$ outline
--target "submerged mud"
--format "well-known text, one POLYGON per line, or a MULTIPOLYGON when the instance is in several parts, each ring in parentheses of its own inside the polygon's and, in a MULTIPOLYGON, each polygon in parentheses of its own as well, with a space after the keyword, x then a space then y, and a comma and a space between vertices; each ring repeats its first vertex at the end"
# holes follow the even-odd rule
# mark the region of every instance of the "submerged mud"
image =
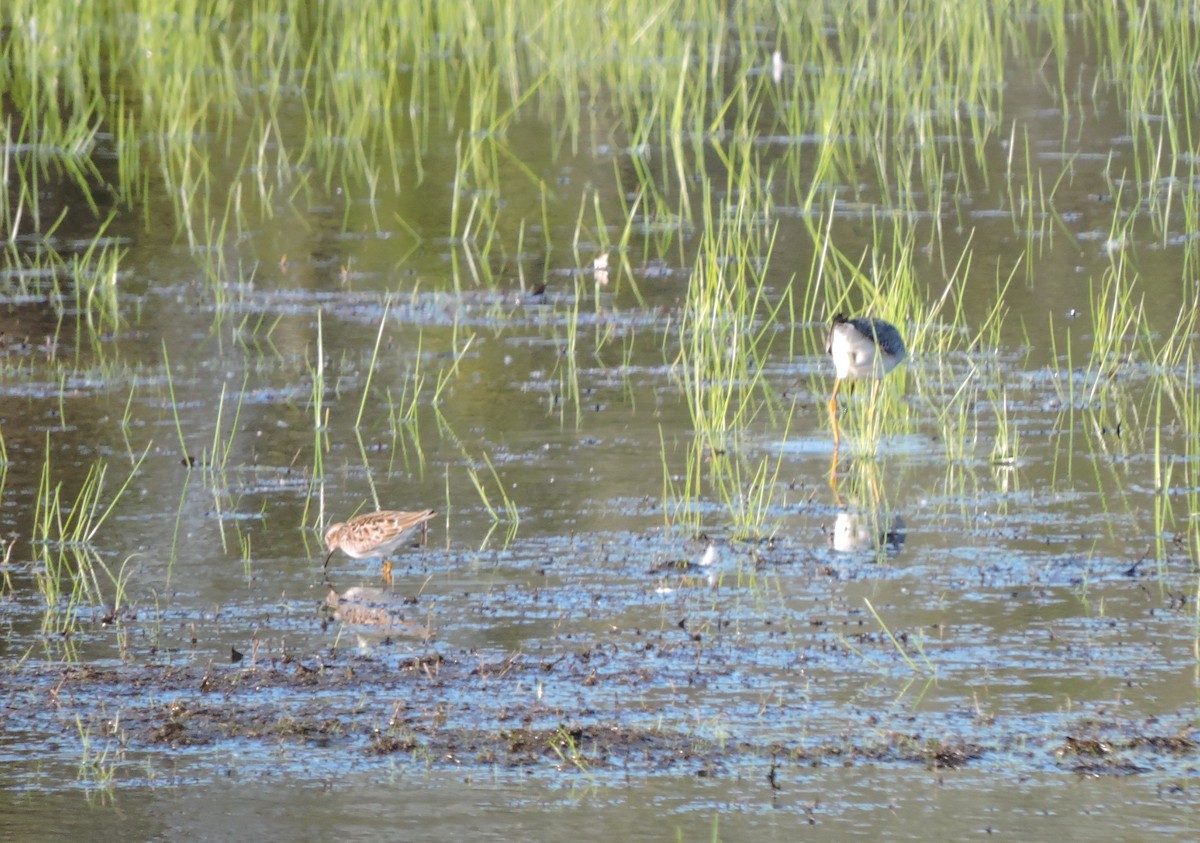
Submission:
POLYGON ((372 658, 345 649, 289 656, 258 665, 73 667, 24 671, 8 680, 2 724, 10 736, 53 726, 90 733, 142 758, 204 748, 271 753, 284 744, 313 754, 312 774, 318 778, 338 769, 370 765, 378 756, 397 755, 431 766, 521 768, 548 774, 569 770, 593 776, 655 774, 761 776, 763 787, 778 787, 777 778, 788 767, 867 764, 915 764, 930 770, 963 768, 1010 769, 1012 764, 1090 775, 1120 775, 1192 768, 1200 757, 1200 728, 1188 717, 1129 719, 1088 715, 1055 723, 1052 719, 998 718, 954 731, 914 716, 890 719, 868 714, 839 734, 798 738, 785 722, 774 723, 774 737, 709 736, 668 723, 633 725, 617 711, 517 702, 531 685, 552 681, 591 686, 601 693, 658 679, 633 659, 618 673, 598 674, 589 649, 548 659, 515 654, 493 663, 465 655, 445 657, 436 651, 394 659, 372 658))
MULTIPOLYGON (((883 627, 854 597, 864 583, 893 581, 901 590, 921 582, 928 595, 963 579, 961 571, 898 567, 873 555, 846 555, 831 522, 826 550, 786 540, 750 545, 706 539, 673 545, 654 535, 529 542, 500 566, 473 572, 487 587, 464 583, 462 552, 410 551, 393 587, 311 585, 315 599, 288 608, 286 629, 246 606, 224 606, 220 623, 188 625, 190 648, 129 647, 120 658, 54 663, 30 659, 9 668, 0 705, 0 723, 10 748, 50 744, 46 764, 97 758, 109 782, 167 767, 198 781, 220 776, 232 758, 254 757, 253 770, 270 777, 274 758, 290 776, 321 781, 391 759, 429 769, 475 769, 496 775, 581 776, 590 782, 665 774, 756 781, 769 793, 803 770, 831 765, 902 765, 930 771, 969 769, 1007 777, 1049 772, 1088 775, 1184 775, 1198 763, 1200 732, 1187 704, 1136 715, 1118 699, 1158 685, 1159 668, 1129 641, 1102 656, 1124 690, 1065 705, 1037 705, 1049 671, 1066 687, 1094 687, 1097 666, 1078 656, 1119 622, 1075 632, 1065 628, 1037 658, 1020 651, 1033 640, 976 633, 965 617, 945 616, 937 627, 883 627), (257 625, 256 635, 226 646, 218 628, 257 625), (505 629, 520 629, 521 647, 505 647, 505 629)), ((98 616, 91 637, 121 634, 136 641, 155 620, 146 612, 98 616)), ((1058 586, 1048 583, 1025 595, 1001 583, 997 591, 1028 608, 1056 603, 1058 586)), ((1003 568, 980 564, 979 577, 1003 580, 1003 568)), ((877 592, 878 611, 894 618, 895 607, 877 592)), ((896 531, 879 537, 894 560, 896 531)))

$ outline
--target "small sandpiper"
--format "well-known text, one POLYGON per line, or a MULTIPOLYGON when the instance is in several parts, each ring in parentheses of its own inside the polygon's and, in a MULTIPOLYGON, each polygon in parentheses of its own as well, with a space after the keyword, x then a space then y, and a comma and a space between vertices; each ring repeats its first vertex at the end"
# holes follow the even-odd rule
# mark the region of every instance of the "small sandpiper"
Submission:
POLYGON ((414 512, 390 511, 379 511, 358 516, 347 522, 334 523, 324 534, 328 552, 324 564, 326 568, 334 552, 340 549, 352 558, 358 559, 376 556, 383 556, 383 575, 386 581, 391 579, 391 563, 387 557, 419 526, 424 537, 426 522, 437 514, 433 509, 414 512))

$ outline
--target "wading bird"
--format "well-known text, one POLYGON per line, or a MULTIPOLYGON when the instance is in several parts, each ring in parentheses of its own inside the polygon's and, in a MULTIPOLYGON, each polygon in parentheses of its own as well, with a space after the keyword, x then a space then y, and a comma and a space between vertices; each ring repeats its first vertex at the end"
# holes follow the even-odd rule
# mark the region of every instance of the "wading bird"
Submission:
POLYGON ((840 313, 834 317, 826 343, 826 350, 832 357, 835 366, 836 376, 833 392, 828 405, 834 433, 836 451, 840 443, 840 431, 837 419, 837 398, 842 381, 849 378, 858 379, 873 378, 872 401, 873 405, 882 378, 899 364, 907 355, 904 343, 897 329, 888 322, 870 317, 846 317, 840 313))
POLYGON ((324 565, 326 569, 334 552, 340 549, 352 558, 358 559, 376 556, 383 556, 383 575, 386 581, 391 579, 391 563, 386 557, 395 549, 419 526, 424 537, 427 521, 435 516, 436 512, 431 509, 417 512, 379 511, 358 516, 347 522, 334 524, 325 532, 325 540, 328 550, 324 565))

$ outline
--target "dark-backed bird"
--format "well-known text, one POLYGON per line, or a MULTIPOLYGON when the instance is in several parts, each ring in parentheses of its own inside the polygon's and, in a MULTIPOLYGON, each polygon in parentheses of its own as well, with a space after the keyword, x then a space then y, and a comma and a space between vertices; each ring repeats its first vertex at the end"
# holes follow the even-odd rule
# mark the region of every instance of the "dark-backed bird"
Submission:
POLYGON ((835 366, 836 377, 832 395, 828 406, 833 425, 836 448, 840 441, 840 432, 837 420, 837 398, 842 381, 849 378, 856 379, 872 378, 875 382, 872 394, 872 402, 881 379, 905 358, 906 352, 903 340, 895 326, 883 320, 870 317, 847 317, 839 313, 833 319, 826 343, 826 352, 831 355, 835 366))

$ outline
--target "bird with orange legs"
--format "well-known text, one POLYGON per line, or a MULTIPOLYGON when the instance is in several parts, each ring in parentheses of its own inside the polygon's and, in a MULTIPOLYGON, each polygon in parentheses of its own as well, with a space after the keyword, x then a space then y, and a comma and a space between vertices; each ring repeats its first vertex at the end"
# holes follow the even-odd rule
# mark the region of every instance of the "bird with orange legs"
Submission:
POLYGON ((836 375, 833 391, 828 403, 835 439, 835 451, 840 442, 840 430, 837 419, 837 400, 842 380, 874 378, 872 397, 873 404, 882 378, 906 358, 906 349, 900 333, 890 322, 870 317, 849 317, 839 314, 834 317, 826 343, 826 351, 833 359, 836 375))
POLYGON ((835 368, 835 383, 828 407, 834 434, 834 444, 830 480, 836 499, 841 502, 837 480, 837 463, 841 437, 837 414, 837 400, 842 380, 873 378, 871 406, 874 406, 882 378, 906 358, 906 349, 900 333, 891 323, 871 317, 848 317, 838 313, 833 319, 826 343, 826 352, 832 356, 835 368))

